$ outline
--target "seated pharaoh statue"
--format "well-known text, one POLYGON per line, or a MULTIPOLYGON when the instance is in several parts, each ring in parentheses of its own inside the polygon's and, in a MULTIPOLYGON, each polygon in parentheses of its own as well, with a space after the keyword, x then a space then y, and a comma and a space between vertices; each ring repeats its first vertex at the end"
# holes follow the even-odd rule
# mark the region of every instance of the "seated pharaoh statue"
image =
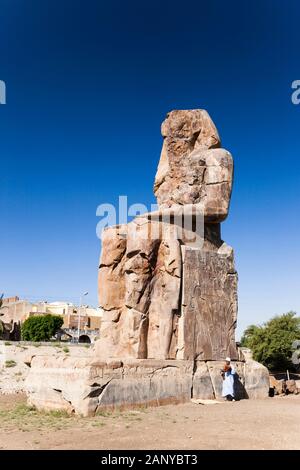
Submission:
POLYGON ((264 398, 268 396, 270 382, 267 368, 253 360, 250 353, 236 348, 235 333, 237 314, 237 276, 232 248, 221 240, 221 224, 228 215, 233 179, 233 161, 229 152, 221 148, 219 135, 207 112, 203 110, 170 111, 162 125, 163 145, 154 185, 154 192, 158 203, 157 210, 137 216, 129 223, 105 228, 102 232, 102 249, 98 276, 99 302, 103 312, 100 330, 100 337, 90 349, 80 354, 74 349, 74 355, 33 355, 26 382, 29 405, 45 410, 59 409, 85 416, 92 416, 105 410, 184 403, 194 400, 213 400, 221 398, 223 393, 223 379, 221 373, 225 358, 230 358, 236 372, 237 398, 264 398))
POLYGON ((217 130, 206 110, 177 110, 169 112, 161 127, 163 144, 153 190, 158 202, 158 210, 138 216, 129 224, 104 228, 102 235, 102 250, 99 269, 99 303, 103 313, 100 336, 95 348, 96 356, 105 359, 109 358, 219 360, 229 355, 233 359, 237 357, 234 337, 237 313, 237 274, 234 267, 233 250, 221 240, 220 224, 228 215, 233 179, 233 161, 230 153, 222 148, 217 130))

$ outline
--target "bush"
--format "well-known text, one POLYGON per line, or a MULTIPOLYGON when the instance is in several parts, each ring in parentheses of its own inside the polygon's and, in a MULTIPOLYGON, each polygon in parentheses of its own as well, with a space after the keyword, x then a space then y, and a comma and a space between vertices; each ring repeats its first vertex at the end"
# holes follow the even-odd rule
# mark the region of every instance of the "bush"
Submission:
POLYGON ((9 368, 11 367, 15 367, 17 365, 15 361, 13 360, 8 360, 6 361, 5 362, 5 367, 9 368))
POLYGON ((36 342, 41 341, 49 341, 51 337, 55 335, 58 329, 62 326, 63 322, 63 318, 60 316, 48 314, 46 315, 42 315, 32 316, 26 319, 21 328, 22 339, 26 341, 32 341, 36 342))
POLYGON ((300 340, 300 318, 296 316, 296 312, 289 312, 280 316, 276 316, 267 322, 260 326, 254 325, 250 325, 245 331, 241 340, 241 346, 251 349, 253 354, 253 358, 265 365, 268 369, 280 371, 295 367, 291 362, 292 352, 292 343, 296 340, 300 340))

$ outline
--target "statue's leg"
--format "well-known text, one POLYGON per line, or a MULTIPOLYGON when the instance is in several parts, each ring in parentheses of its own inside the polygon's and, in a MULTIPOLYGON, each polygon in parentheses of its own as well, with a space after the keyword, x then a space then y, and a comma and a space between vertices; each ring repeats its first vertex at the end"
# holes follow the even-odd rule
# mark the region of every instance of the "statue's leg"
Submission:
POLYGON ((180 306, 181 268, 181 254, 179 241, 175 239, 166 239, 161 242, 158 252, 157 262, 152 283, 152 291, 150 313, 150 329, 148 337, 148 348, 152 356, 165 359, 170 358, 170 347, 174 329, 174 315, 179 312, 180 306))
POLYGON ((151 231, 152 225, 148 220, 140 220, 136 223, 134 222, 128 225, 129 229, 128 233, 125 270, 125 296, 126 318, 123 325, 122 342, 128 345, 128 351, 130 351, 130 355, 140 359, 148 357, 147 339, 148 335, 149 315, 149 307, 151 303, 151 282, 156 264, 157 254, 160 242, 158 238, 159 234, 151 231))

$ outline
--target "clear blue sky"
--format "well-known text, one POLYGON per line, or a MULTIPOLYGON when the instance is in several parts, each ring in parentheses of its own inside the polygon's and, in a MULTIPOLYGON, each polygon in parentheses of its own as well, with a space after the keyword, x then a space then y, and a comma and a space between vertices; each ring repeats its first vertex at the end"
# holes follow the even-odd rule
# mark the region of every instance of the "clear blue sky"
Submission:
POLYGON ((129 202, 154 203, 152 186, 161 147, 160 124, 166 112, 173 109, 206 108, 218 127, 224 147, 232 152, 235 162, 235 181, 229 218, 223 225, 223 239, 235 248, 237 268, 239 272, 239 332, 250 323, 263 322, 273 315, 293 309, 300 313, 299 274, 300 269, 299 238, 300 162, 299 145, 300 107, 291 103, 291 82, 300 78, 299 46, 300 42, 298 1, 273 0, 241 1, 148 1, 10 0, 1 0, 0 77, 7 84, 7 105, 0 105, 0 153, 1 165, 0 204, 1 216, 0 247, 1 251, 0 288, 7 295, 17 294, 31 299, 66 300, 77 302, 81 291, 89 290, 89 303, 97 304, 97 271, 100 243, 96 236, 96 206, 104 202, 116 203, 118 195, 128 195, 129 202))

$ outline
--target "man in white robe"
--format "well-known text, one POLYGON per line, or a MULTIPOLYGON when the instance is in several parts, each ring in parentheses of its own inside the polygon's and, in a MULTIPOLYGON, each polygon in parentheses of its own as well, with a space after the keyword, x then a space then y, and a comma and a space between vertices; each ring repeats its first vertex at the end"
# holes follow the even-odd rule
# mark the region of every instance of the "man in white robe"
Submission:
POLYGON ((223 381, 222 390, 222 396, 226 398, 229 401, 234 401, 234 380, 235 370, 233 366, 231 364, 231 359, 228 357, 226 357, 226 362, 224 370, 222 372, 223 381))

